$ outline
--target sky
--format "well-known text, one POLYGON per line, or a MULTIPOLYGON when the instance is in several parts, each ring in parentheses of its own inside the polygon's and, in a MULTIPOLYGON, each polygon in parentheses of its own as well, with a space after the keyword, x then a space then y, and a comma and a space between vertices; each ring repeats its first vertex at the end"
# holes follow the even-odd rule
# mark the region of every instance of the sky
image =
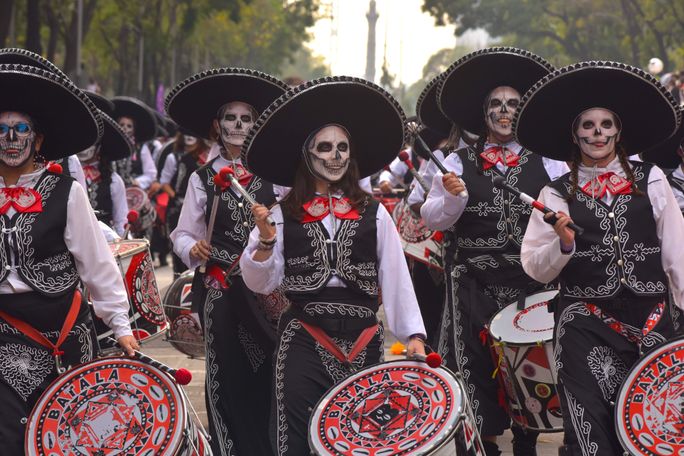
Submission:
MULTIPOLYGON (((458 43, 480 48, 486 46, 487 34, 482 31, 470 32, 457 41, 451 25, 439 27, 435 26, 434 18, 421 10, 422 0, 376 0, 376 9, 379 15, 376 27, 376 66, 375 83, 379 80, 384 57, 386 52, 389 71, 400 81, 408 86, 422 78, 422 70, 429 57, 441 49, 453 47, 458 43)), ((324 57, 333 75, 365 76, 368 23, 366 16, 369 6, 369 0, 323 0, 323 15, 310 30, 312 38, 308 45, 316 55, 324 57)))

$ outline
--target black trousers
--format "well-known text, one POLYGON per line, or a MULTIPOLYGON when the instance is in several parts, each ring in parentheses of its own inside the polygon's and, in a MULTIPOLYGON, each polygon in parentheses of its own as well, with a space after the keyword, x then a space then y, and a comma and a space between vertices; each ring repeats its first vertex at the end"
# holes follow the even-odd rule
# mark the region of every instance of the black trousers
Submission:
POLYGON ((566 448, 572 456, 610 456, 622 454, 623 450, 618 440, 615 425, 613 402, 624 379, 640 356, 673 336, 675 332, 672 315, 667 304, 663 305, 663 311, 657 324, 644 336, 642 330, 647 318, 657 304, 653 299, 639 299, 634 297, 613 302, 602 303, 600 308, 582 302, 563 302, 555 312, 556 321, 554 355, 559 374, 561 403, 564 422, 566 448), (620 333, 608 325, 622 328, 620 333))
POLYGON ((443 277, 443 273, 420 262, 409 258, 407 258, 414 288, 420 310, 428 337, 432 337, 438 333, 442 311, 445 288, 443 277))
POLYGON ((275 323, 271 323, 256 295, 247 289, 240 277, 233 277, 231 287, 225 290, 208 289, 204 306, 200 313, 205 334, 206 356, 206 400, 213 455, 231 455, 246 456, 273 455, 267 438, 270 412, 270 395, 272 379, 272 356, 275 339, 275 323))
MULTIPOLYGON (((34 406, 44 391, 57 376, 55 361, 51 351, 34 342, 0 318, 0 401, 2 405, 0 415, 0 454, 4 456, 24 456, 24 445, 25 421, 29 417, 34 406)), ((41 332, 52 342, 56 342, 72 300, 72 294, 57 298, 49 298, 34 292, 11 295, 0 295, 0 310, 29 324, 41 332)), ((62 357, 63 366, 75 365, 89 361, 93 358, 94 347, 90 311, 86 303, 82 301, 80 312, 76 322, 64 343, 60 347, 65 353, 62 357)))

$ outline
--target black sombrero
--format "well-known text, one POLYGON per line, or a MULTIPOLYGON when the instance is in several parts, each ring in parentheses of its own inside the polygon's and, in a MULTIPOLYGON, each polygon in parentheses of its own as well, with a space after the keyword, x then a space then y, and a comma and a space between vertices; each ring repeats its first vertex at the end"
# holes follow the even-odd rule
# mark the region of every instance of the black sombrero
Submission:
POLYGON ((434 132, 441 135, 443 139, 449 136, 452 125, 452 122, 444 114, 438 106, 437 97, 437 93, 439 85, 445 75, 441 74, 431 80, 423 90, 419 96, 416 106, 416 114, 420 123, 434 132))
POLYGON ((115 107, 113 118, 118 122, 119 118, 124 117, 129 117, 133 119, 135 124, 135 138, 137 143, 141 144, 154 138, 157 130, 156 121, 154 114, 148 106, 140 100, 132 97, 122 96, 118 96, 111 99, 115 107))
POLYGON ((103 122, 104 128, 100 142, 101 148, 100 153, 107 161, 114 161, 123 159, 129 157, 132 153, 135 146, 118 124, 111 116, 114 109, 114 104, 106 98, 94 92, 88 91, 83 91, 90 99, 98 109, 103 122))
POLYGON ((103 124, 97 109, 87 96, 69 81, 52 72, 34 66, 15 64, 1 64, 0 69, 0 111, 15 111, 25 113, 33 118, 37 130, 45 136, 39 153, 48 160, 60 159, 83 150, 98 142, 103 132, 103 124))
MULTIPOLYGON (((684 142, 684 118, 679 127, 675 133, 669 138, 655 146, 649 149, 642 154, 642 159, 645 161, 657 164, 660 168, 671 169, 681 166, 682 160, 677 152, 680 147, 684 142)), ((680 108, 680 115, 684 113, 684 109, 680 108)))
POLYGON ((255 70, 239 68, 217 68, 198 73, 181 82, 171 90, 165 101, 166 113, 179 125, 193 132, 195 136, 209 140, 212 121, 216 119, 219 109, 228 102, 243 102, 249 104, 260 114, 277 98, 283 94, 288 88, 286 84, 272 76, 255 70))
POLYGON ((338 124, 347 129, 351 137, 351 152, 358 164, 361 177, 369 176, 378 171, 394 159, 405 143, 405 115, 397 101, 387 92, 373 83, 355 77, 337 76, 313 80, 290 90, 271 104, 259 118, 242 146, 242 160, 250 170, 266 180, 279 185, 292 186, 302 156, 304 143, 312 132, 326 124, 338 124))
POLYGON ((513 129, 517 139, 523 146, 541 155, 558 160, 572 160, 574 147, 572 125, 577 116, 587 109, 599 107, 611 110, 619 116, 622 124, 621 142, 626 146, 628 154, 639 153, 671 136, 678 127, 680 114, 675 101, 665 88, 654 78, 642 70, 622 63, 603 61, 593 61, 574 64, 557 70, 540 80, 524 95, 513 121, 513 129))
POLYGON ((90 99, 100 111, 106 114, 111 117, 113 117, 115 108, 114 103, 110 100, 100 94, 86 90, 82 90, 90 99))
POLYGON ((66 80, 70 82, 70 80, 63 71, 50 61, 35 53, 22 48, 2 48, 0 51, 0 64, 18 64, 34 66, 54 73, 66 80))
POLYGON ((528 51, 510 47, 493 47, 471 53, 456 61, 446 70, 437 90, 437 103, 444 115, 461 128, 477 134, 484 133, 486 126, 484 117, 484 103, 487 95, 498 86, 509 86, 515 88, 522 95, 540 79, 555 69, 553 66, 542 58, 528 51))

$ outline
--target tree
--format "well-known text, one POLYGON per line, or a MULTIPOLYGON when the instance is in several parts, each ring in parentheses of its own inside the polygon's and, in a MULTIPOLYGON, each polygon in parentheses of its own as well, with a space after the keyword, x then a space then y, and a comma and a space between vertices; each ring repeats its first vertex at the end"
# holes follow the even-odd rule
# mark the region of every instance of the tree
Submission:
POLYGON ((11 22, 14 14, 14 0, 0 0, 0 11, 2 11, 2 14, 0 14, 0 47, 6 47, 6 44, 10 29, 11 22))

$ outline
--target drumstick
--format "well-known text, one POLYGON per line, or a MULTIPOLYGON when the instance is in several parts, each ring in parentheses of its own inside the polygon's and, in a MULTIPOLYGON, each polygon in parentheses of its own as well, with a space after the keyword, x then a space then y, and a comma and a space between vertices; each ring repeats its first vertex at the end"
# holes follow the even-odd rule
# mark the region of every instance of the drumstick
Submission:
MULTIPOLYGON (((413 359, 419 361, 425 362, 429 367, 434 368, 441 366, 442 362, 442 358, 437 352, 432 352, 431 354, 425 355, 419 353, 415 353, 406 358, 413 359)), ((392 354, 397 355, 407 355, 407 349, 401 342, 397 342, 391 346, 391 350, 392 354)))
MULTIPOLYGON (((505 178, 501 176, 494 176, 492 179, 493 185, 507 191, 517 196, 519 199, 545 214, 556 214, 556 212, 547 207, 542 203, 538 201, 507 183, 505 178)), ((585 232, 583 228, 571 222, 566 226, 573 231, 580 236, 585 232)), ((547 223, 554 224, 556 220, 554 216, 550 221, 544 219, 547 223)))
MULTIPOLYGON (((241 194, 245 200, 249 202, 253 206, 259 204, 245 189, 234 176, 234 170, 229 167, 225 167, 220 170, 219 175, 220 178, 227 186, 231 186, 241 194)), ((269 215, 266 220, 270 225, 274 226, 276 224, 270 215, 269 215)))
POLYGON ((392 171, 389 165, 387 165, 382 169, 388 172, 396 179, 398 184, 403 190, 407 190, 407 186, 402 182, 403 178, 392 171))
MULTIPOLYGON (((418 140, 421 147, 426 150, 429 157, 432 162, 436 165, 440 172, 444 175, 448 174, 450 172, 446 168, 436 157, 431 149, 427 145, 420 135, 416 135, 415 139, 418 140)), ((468 197, 467 189, 463 188, 465 189, 460 193, 467 197, 468 197)))
MULTIPOLYGON (((219 180, 217 183, 218 173, 214 177, 214 182, 217 193, 214 197, 212 203, 207 230, 205 237, 206 243, 211 246, 211 241, 217 213, 218 209, 218 205, 221 195, 221 193, 228 188, 220 184, 223 183, 219 180)), ((203 275, 206 271, 206 260, 203 260, 199 268, 199 272, 203 275)))
POLYGON ((127 238, 129 234, 133 224, 138 220, 139 215, 137 211, 135 210, 130 210, 127 215, 127 222, 128 222, 125 228, 125 230, 123 234, 122 239, 126 239, 127 238))
MULTIPOLYGON (((136 359, 163 371, 173 378, 179 385, 186 385, 190 383, 192 379, 192 376, 191 372, 184 368, 174 369, 138 351, 134 351, 136 359)), ((117 342, 111 337, 106 338, 115 343, 117 342)))
POLYGON ((415 179, 426 193, 431 189, 429 187, 423 178, 418 172, 415 168, 406 151, 402 151, 398 156, 400 160, 406 164, 409 170, 415 179))

